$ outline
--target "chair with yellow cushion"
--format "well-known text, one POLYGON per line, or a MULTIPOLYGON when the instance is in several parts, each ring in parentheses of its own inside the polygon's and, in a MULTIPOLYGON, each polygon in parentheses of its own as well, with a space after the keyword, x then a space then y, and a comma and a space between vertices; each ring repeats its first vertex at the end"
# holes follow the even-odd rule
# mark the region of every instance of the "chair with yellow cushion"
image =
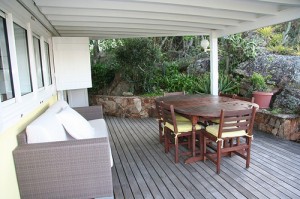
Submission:
POLYGON ((164 96, 168 96, 181 95, 185 95, 185 91, 181 91, 177 92, 168 92, 170 93, 165 92, 164 95, 164 96))
POLYGON ((211 125, 206 127, 205 131, 201 131, 201 151, 203 156, 216 164, 216 171, 219 175, 220 171, 220 164, 222 155, 230 155, 232 152, 245 159, 246 161, 246 168, 248 168, 250 164, 250 152, 252 136, 252 131, 256 110, 255 106, 250 109, 244 110, 226 111, 222 110, 220 116, 220 125, 211 125), (240 138, 242 137, 246 138, 244 143, 237 142, 235 143, 231 142, 229 146, 223 147, 224 140, 235 138, 240 138), (207 153, 207 148, 206 139, 216 142, 216 146, 210 144, 211 151, 207 153))
MULTIPOLYGON (((160 101, 155 101, 157 113, 157 119, 159 127, 159 140, 161 144, 164 140, 163 124, 162 113, 161 115, 160 101)), ((181 95, 185 95, 185 91, 180 91, 182 92, 174 92, 168 93, 164 93, 164 96, 168 96, 181 95)), ((177 114, 176 115, 176 119, 179 121, 189 121, 189 119, 181 115, 177 114)))
POLYGON ((254 97, 250 98, 240 96, 236 95, 235 94, 233 98, 236 99, 244 101, 248 101, 249 102, 254 103, 254 97))
MULTIPOLYGON (((179 145, 182 144, 188 144, 188 149, 192 148, 190 146, 191 142, 192 130, 192 123, 189 121, 183 121, 177 120, 177 117, 174 111, 174 109, 173 105, 166 104, 162 102, 161 104, 163 119, 164 124, 165 142, 165 152, 168 153, 172 144, 173 145, 175 146, 175 163, 179 163, 179 155, 191 155, 191 151, 183 152, 179 152, 179 145), (187 140, 186 142, 184 139, 179 139, 186 136, 187 140)), ((203 127, 197 124, 196 127, 196 134, 199 138, 200 140, 200 132, 199 130, 203 129, 203 127)))

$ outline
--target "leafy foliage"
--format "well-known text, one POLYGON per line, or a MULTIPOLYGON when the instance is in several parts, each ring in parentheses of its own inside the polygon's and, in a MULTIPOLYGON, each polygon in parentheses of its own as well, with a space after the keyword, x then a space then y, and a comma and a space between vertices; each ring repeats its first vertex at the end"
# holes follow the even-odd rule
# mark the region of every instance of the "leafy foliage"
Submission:
POLYGON ((93 66, 92 65, 92 69, 91 73, 92 73, 93 84, 92 88, 89 88, 89 92, 92 94, 98 94, 100 90, 106 87, 111 83, 114 78, 116 70, 116 68, 114 65, 110 65, 103 63, 99 63, 93 66))
POLYGON ((254 40, 250 40, 243 37, 242 38, 242 34, 233 34, 235 35, 231 35, 226 38, 221 38, 221 40, 220 53, 223 58, 220 62, 220 63, 225 71, 225 73, 229 73, 233 71, 238 65, 238 64, 248 60, 256 57, 257 53, 257 44, 254 40))
POLYGON ((274 53, 286 55, 298 55, 300 50, 300 21, 299 19, 291 22, 287 22, 282 24, 280 24, 273 26, 265 27, 257 30, 257 31, 265 40, 267 44, 266 46, 268 50, 274 53))
POLYGON ((219 92, 225 93, 228 94, 235 94, 239 93, 239 81, 236 79, 232 78, 232 77, 221 72, 220 74, 219 72, 219 92))
POLYGON ((123 44, 116 47, 114 51, 116 56, 116 59, 120 66, 120 72, 123 78, 129 82, 134 84, 134 93, 139 94, 144 92, 148 92, 151 88, 149 88, 149 82, 152 76, 153 76, 155 63, 158 59, 159 55, 157 47, 153 44, 152 40, 145 38, 137 38, 135 39, 127 39, 123 40, 123 44))
POLYGON ((270 86, 268 86, 266 82, 268 82, 266 81, 272 77, 270 76, 269 75, 265 77, 262 75, 258 73, 254 72, 250 79, 252 86, 252 91, 270 91, 270 86))
POLYGON ((195 85, 197 85, 198 78, 197 77, 188 75, 180 72, 180 68, 177 62, 165 62, 161 68, 157 70, 155 76, 152 80, 153 90, 155 92, 161 91, 161 92, 165 91, 168 92, 183 91, 183 90, 189 93, 195 93, 197 89, 195 85))
MULTIPOLYGON (((199 76, 190 75, 180 72, 179 69, 180 68, 177 62, 172 62, 170 63, 164 63, 164 68, 162 71, 158 71, 156 75, 153 79, 153 90, 155 93, 164 92, 168 92, 185 91, 189 93, 210 93, 210 73, 208 72, 203 74, 199 76)), ((239 87, 239 83, 229 76, 220 73, 219 78, 219 88, 221 92, 226 93, 238 93, 239 87)))

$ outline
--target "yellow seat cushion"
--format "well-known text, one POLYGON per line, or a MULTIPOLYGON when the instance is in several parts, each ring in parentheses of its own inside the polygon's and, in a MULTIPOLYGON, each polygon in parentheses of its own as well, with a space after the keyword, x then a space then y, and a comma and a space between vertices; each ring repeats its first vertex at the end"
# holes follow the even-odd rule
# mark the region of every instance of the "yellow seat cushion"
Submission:
MULTIPOLYGON (((176 120, 176 121, 189 122, 191 121, 189 119, 178 114, 175 114, 176 120)), ((161 118, 159 119, 163 121, 163 118, 161 118)))
POLYGON ((175 114, 176 120, 177 121, 191 122, 190 121, 189 119, 178 114, 175 114))
POLYGON ((212 119, 211 122, 216 123, 220 123, 220 119, 212 119))
MULTIPOLYGON (((235 131, 222 133, 222 138, 228 138, 235 137, 244 136, 246 135, 246 131, 244 130, 238 130, 240 131, 235 131)), ((218 137, 219 127, 219 125, 209 125, 211 126, 207 126, 206 129, 207 132, 215 136, 216 137, 218 137)))
MULTIPOLYGON (((192 126, 191 122, 186 122, 178 121, 177 124, 178 133, 189 132, 187 131, 192 131, 192 126)), ((174 126, 172 124, 168 123, 166 123, 165 126, 171 130, 174 131, 174 126)), ((199 130, 203 128, 201 125, 197 124, 196 125, 196 130, 199 130)))

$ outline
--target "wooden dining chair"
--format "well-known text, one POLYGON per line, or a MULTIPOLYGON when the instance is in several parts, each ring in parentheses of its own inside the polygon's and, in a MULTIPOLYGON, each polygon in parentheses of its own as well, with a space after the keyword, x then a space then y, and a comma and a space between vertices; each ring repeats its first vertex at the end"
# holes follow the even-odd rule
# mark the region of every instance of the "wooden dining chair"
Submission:
MULTIPOLYGON (((161 103, 164 101, 155 101, 156 108, 157 112, 157 117, 159 132, 159 142, 162 143, 164 142, 164 126, 163 119, 161 103)), ((175 113, 176 117, 176 121, 184 122, 188 122, 191 121, 187 118, 179 114, 175 113)))
POLYGON ((164 96, 168 96, 181 95, 185 95, 185 91, 182 91, 178 92, 166 92, 165 91, 164 96))
MULTIPOLYGON (((218 95, 224 97, 234 98, 235 96, 235 94, 227 94, 220 92, 219 91, 218 95)), ((209 121, 209 123, 213 123, 218 124, 220 123, 220 119, 216 118, 217 119, 213 119, 209 121)))
POLYGON ((233 98, 235 94, 226 94, 221 92, 220 91, 218 95, 221 96, 226 97, 233 98))
POLYGON ((254 97, 250 98, 238 96, 239 95, 234 95, 233 98, 236 99, 249 102, 254 103, 254 97))
POLYGON ((205 130, 201 132, 201 152, 205 160, 207 158, 216 164, 216 171, 219 175, 220 171, 220 167, 221 159, 222 155, 229 155, 232 153, 236 154, 246 160, 246 168, 248 168, 250 164, 250 153, 252 136, 253 125, 256 111, 256 107, 252 107, 251 109, 230 111, 226 111, 222 110, 220 116, 220 124, 207 126, 205 130), (223 142, 227 139, 240 138, 245 137, 245 143, 239 143, 241 142, 235 143, 231 142, 229 146, 223 147, 223 142), (212 151, 208 152, 207 147, 207 139, 216 142, 216 146, 211 144, 208 144, 212 151))
MULTIPOLYGON (((188 145, 188 149, 191 150, 192 123, 189 121, 178 121, 175 114, 173 105, 169 105, 162 102, 161 105, 164 125, 165 143, 165 152, 168 153, 170 149, 171 146, 175 146, 175 163, 179 163, 179 156, 182 155, 190 155, 193 153, 190 151, 184 152, 180 152, 179 149, 179 145, 185 144, 188 145), (186 140, 182 139, 181 140, 179 139, 183 137, 184 137, 188 138, 186 140)), ((196 137, 200 138, 200 130, 205 128, 198 124, 195 126, 196 130, 196 137)))
POLYGON ((159 141, 161 144, 164 140, 163 129, 163 118, 161 105, 161 101, 155 101, 156 109, 157 113, 157 117, 159 132, 159 141))

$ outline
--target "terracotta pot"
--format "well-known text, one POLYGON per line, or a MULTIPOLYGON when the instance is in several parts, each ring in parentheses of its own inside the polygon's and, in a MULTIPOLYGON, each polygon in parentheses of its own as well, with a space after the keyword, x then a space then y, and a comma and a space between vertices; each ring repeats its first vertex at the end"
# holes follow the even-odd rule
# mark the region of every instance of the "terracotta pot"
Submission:
POLYGON ((270 103, 273 93, 269 92, 259 92, 255 91, 254 93, 253 91, 253 97, 255 98, 254 103, 258 104, 260 109, 265 109, 269 108, 270 103))

